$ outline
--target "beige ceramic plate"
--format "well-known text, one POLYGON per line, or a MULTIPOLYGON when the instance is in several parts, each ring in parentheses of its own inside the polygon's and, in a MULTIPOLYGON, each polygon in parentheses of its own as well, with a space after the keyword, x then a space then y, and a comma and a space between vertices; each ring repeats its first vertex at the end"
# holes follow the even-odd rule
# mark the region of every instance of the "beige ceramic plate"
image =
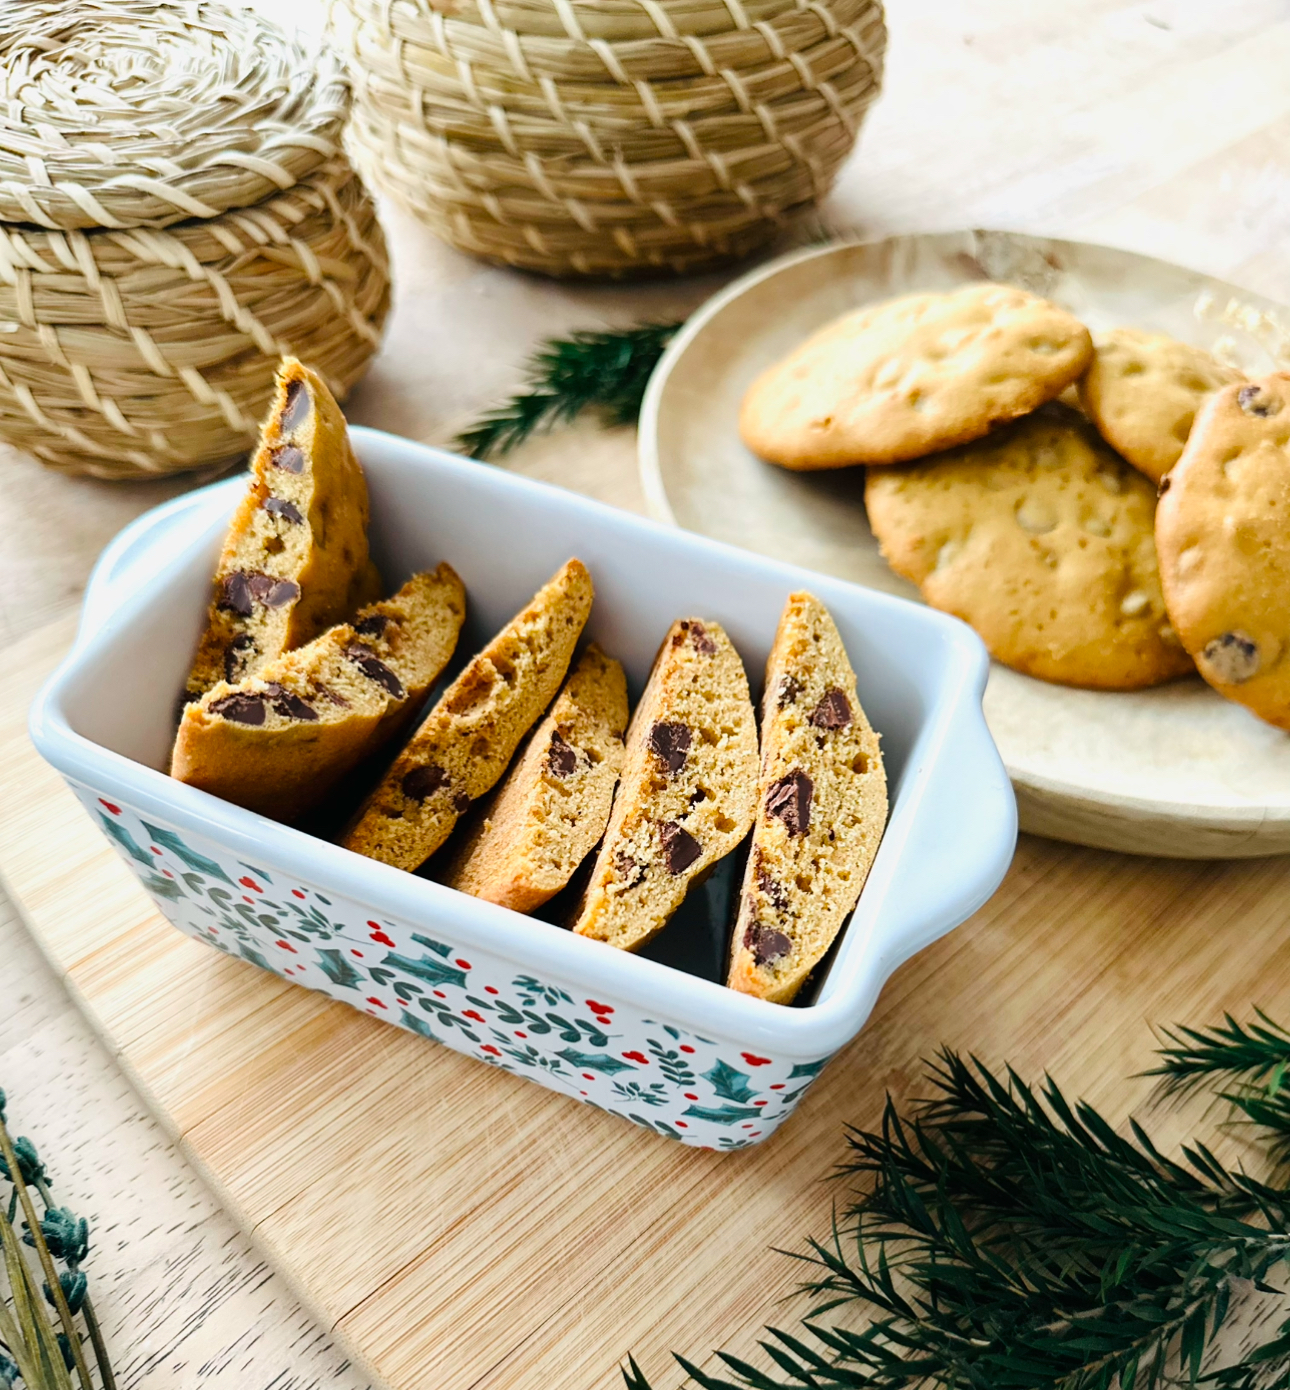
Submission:
MULTIPOLYGON (((823 323, 858 305, 910 291, 947 288, 978 277, 1010 282, 1055 299, 1098 331, 1125 324, 1164 332, 1208 348, 1252 372, 1290 363, 1290 310, 1235 287, 1159 261, 1109 248, 995 232, 961 232, 810 249, 769 263, 734 283, 702 308, 675 339, 651 381, 641 416, 640 465, 647 496, 655 515, 703 534, 891 592, 918 596, 880 560, 863 508, 863 469, 795 474, 761 462, 740 444, 737 429, 738 406, 751 379, 823 323)), ((1051 686, 995 665, 986 695, 986 715, 1017 789, 1023 828, 1052 837, 1131 852, 1186 857, 1240 857, 1290 852, 1290 738, 1213 693, 1196 678, 1141 693, 1107 694, 1051 686)))

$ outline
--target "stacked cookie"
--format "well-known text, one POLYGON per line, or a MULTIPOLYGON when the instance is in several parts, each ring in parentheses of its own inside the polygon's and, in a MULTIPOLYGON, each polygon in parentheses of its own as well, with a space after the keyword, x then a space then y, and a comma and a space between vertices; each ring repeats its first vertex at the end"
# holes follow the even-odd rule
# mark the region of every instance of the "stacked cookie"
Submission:
POLYGON ((1132 329, 1113 330, 1094 344, 1086 328, 1062 308, 1014 287, 986 283, 906 297, 853 312, 827 326, 755 381, 744 399, 739 428, 747 445, 767 461, 795 470, 865 465, 868 518, 885 559, 934 605, 971 623, 1000 662, 1043 680, 1094 689, 1135 690, 1199 671, 1216 689, 1283 727, 1290 725, 1290 623, 1279 619, 1290 597, 1290 536, 1283 523, 1290 470, 1290 416, 1281 417, 1290 375, 1255 383, 1196 347, 1132 329))
POLYGON ((635 951, 664 929, 693 885, 752 837, 730 952, 729 987, 775 1002, 790 1002, 835 940, 859 896, 886 823, 886 785, 878 739, 865 717, 842 641, 825 607, 807 593, 789 597, 767 670, 760 735, 742 660, 720 625, 695 617, 679 619, 667 633, 631 722, 624 668, 593 643, 577 652, 594 600, 594 582, 581 560, 569 559, 463 669, 406 733, 454 653, 465 616, 466 590, 449 565, 415 575, 390 599, 374 601, 381 582, 368 555, 366 484, 338 407, 317 375, 288 359, 219 561, 207 621, 191 670, 171 761, 173 777, 279 820, 345 824, 339 842, 350 850, 518 912, 534 912, 566 889, 585 865, 583 892, 568 923, 578 935, 635 951))

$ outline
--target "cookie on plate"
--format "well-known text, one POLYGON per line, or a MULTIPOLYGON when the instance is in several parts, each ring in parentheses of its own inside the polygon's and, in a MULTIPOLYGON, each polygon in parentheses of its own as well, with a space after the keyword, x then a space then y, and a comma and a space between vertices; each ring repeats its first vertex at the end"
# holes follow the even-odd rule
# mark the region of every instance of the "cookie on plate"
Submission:
POLYGON ((1204 350, 1162 335, 1121 327, 1098 339, 1092 361, 1079 384, 1079 402, 1106 441, 1136 468, 1157 483, 1175 465, 1188 438, 1198 409, 1209 396, 1224 386, 1245 379, 1240 371, 1222 364, 1204 350))
POLYGON ((854 673, 829 610, 810 593, 792 593, 783 612, 767 666, 761 730, 761 766, 756 817, 732 943, 727 984, 732 989, 778 1003, 790 1002, 832 943, 856 903, 878 848, 887 818, 886 780, 879 742, 860 705, 854 673))
POLYGON ((969 622, 999 661, 1024 673, 1056 683, 1100 689, 1132 689, 1154 685, 1188 673, 1193 667, 1169 621, 1162 595, 1154 540, 1155 488, 1114 453, 1077 413, 1054 403, 994 437, 902 469, 869 471, 865 504, 882 553, 894 570, 917 584, 928 602, 969 622))
POLYGON ((663 643, 628 732, 622 774, 610 821, 574 926, 576 933, 633 951, 657 934, 684 900, 689 883, 742 842, 752 822, 757 773, 757 731, 746 675, 738 654, 719 625, 691 618, 674 623, 663 643))
POLYGON ((188 698, 198 698, 220 681, 239 682, 282 654, 305 643, 380 596, 380 579, 367 554, 368 496, 364 475, 349 443, 344 417, 322 379, 295 359, 286 358, 278 373, 275 397, 251 465, 251 484, 234 514, 218 563, 208 619, 187 683, 188 698))
POLYGON ((491 799, 479 807, 479 817, 441 879, 455 889, 519 912, 531 912, 564 888, 605 831, 622 762, 624 733, 628 722, 628 698, 623 668, 593 644, 586 650, 553 705, 491 799))
POLYGON ((451 657, 465 615, 463 584, 450 566, 442 563, 436 571, 415 575, 394 597, 361 610, 352 623, 336 626, 311 642, 262 665, 258 673, 235 684, 221 682, 184 709, 172 756, 171 776, 242 806, 280 820, 292 821, 313 808, 339 779, 396 734, 414 714, 451 657))
POLYGON ((1241 704, 1271 724, 1290 731, 1290 373, 1276 373, 1259 380, 1225 387, 1201 410, 1181 460, 1165 479, 1155 527, 1164 593, 1173 623, 1202 676, 1222 695, 1241 704))
POLYGON ((582 562, 572 558, 465 668, 431 710, 340 841, 358 853, 407 870, 414 870, 442 845, 469 804, 491 790, 506 769, 521 740, 550 703, 563 682, 593 601, 592 579, 582 562))
POLYGON ((862 308, 828 324, 754 382, 743 399, 739 427, 744 443, 762 458, 795 471, 899 463, 968 442, 1054 398, 1083 373, 1093 352, 1088 330, 1061 307, 1012 286, 978 282, 948 293, 920 293, 862 308))

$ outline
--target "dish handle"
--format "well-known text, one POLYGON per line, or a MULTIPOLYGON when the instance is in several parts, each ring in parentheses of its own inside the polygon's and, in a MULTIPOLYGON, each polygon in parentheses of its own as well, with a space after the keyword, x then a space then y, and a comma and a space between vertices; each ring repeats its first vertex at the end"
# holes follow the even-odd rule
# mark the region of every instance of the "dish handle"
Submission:
POLYGON ((957 701, 941 734, 942 754, 924 791, 923 806, 911 829, 900 863, 911 868, 889 887, 905 929, 894 931, 887 940, 880 967, 884 978, 904 961, 968 919, 992 897, 1007 874, 1015 852, 1018 828, 1017 800, 1006 769, 986 723, 982 703, 987 667, 983 651, 976 691, 957 701))
POLYGON ((212 493, 227 491, 229 481, 243 487, 243 481, 235 479, 181 495, 137 517, 109 542, 97 561, 87 583, 82 604, 81 616, 73 650, 80 649, 101 627, 110 614, 157 573, 158 569, 190 540, 197 516, 212 509, 212 493))

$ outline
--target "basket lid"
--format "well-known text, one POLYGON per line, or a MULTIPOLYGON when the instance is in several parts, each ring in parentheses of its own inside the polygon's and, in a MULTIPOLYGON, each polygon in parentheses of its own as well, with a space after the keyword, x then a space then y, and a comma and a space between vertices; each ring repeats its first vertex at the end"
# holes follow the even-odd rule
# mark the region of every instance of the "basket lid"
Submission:
POLYGON ((205 0, 24 0, 18 5, 0 7, 0 219, 58 229, 158 227, 254 204, 295 184, 339 150, 349 91, 338 66, 329 55, 312 52, 252 11, 205 0))

